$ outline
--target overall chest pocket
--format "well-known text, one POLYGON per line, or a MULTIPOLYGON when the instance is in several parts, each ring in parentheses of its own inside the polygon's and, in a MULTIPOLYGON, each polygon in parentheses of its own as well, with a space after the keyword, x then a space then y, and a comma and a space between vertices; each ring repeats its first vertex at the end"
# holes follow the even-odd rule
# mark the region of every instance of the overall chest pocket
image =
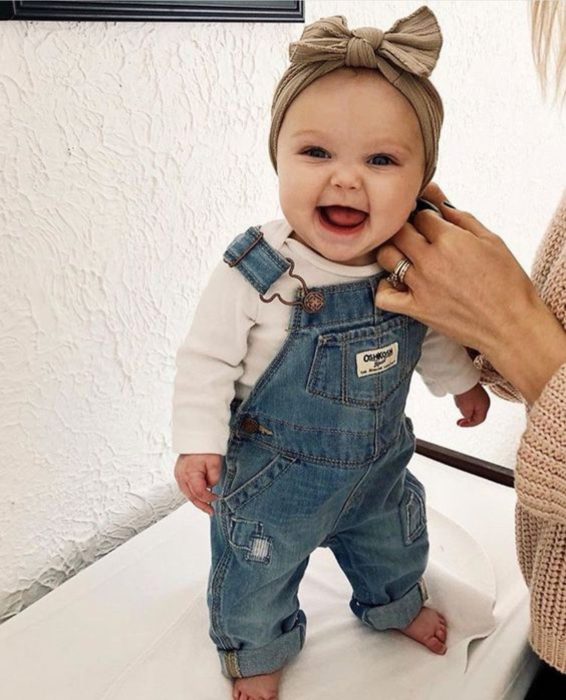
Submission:
POLYGON ((396 316, 377 325, 344 332, 319 335, 307 382, 307 391, 311 394, 320 396, 347 405, 372 408, 377 408, 386 401, 391 401, 397 393, 403 402, 407 391, 401 391, 406 387, 405 382, 411 373, 418 358, 419 348, 413 362, 414 349, 409 342, 408 319, 403 316, 396 316))

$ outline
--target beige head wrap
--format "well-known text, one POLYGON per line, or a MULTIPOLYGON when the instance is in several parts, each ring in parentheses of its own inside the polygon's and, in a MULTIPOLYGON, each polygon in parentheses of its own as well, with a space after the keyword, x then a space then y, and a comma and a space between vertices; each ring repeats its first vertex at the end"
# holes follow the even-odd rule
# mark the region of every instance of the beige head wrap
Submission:
POLYGON ((399 20, 386 32, 374 27, 363 27, 349 31, 345 17, 339 15, 321 19, 305 27, 300 40, 289 45, 289 55, 291 64, 282 77, 275 91, 272 106, 272 120, 269 140, 270 156, 273 166, 277 172, 277 139, 287 108, 300 92, 317 79, 334 70, 345 67, 361 67, 375 69, 407 98, 417 115, 423 136, 426 166, 421 191, 431 180, 435 172, 438 154, 438 144, 443 117, 442 100, 428 77, 436 64, 442 44, 442 36, 434 14, 428 7, 422 6, 410 15, 399 20))

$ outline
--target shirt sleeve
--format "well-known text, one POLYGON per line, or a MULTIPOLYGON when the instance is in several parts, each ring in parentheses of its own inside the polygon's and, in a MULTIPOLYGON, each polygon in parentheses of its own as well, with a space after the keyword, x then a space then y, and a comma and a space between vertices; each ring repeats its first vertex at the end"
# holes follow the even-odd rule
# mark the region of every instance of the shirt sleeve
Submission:
POLYGON ((229 435, 230 405, 235 393, 235 383, 244 371, 243 361, 247 351, 248 334, 255 321, 258 295, 241 273, 221 261, 214 270, 199 300, 189 332, 176 354, 176 372, 173 397, 172 432, 172 451, 183 454, 198 453, 225 454, 229 435))
POLYGON ((529 410, 526 430, 522 435, 517 458, 515 487, 519 501, 524 508, 539 517, 566 525, 566 363, 553 376, 545 386, 539 397, 529 410))
POLYGON ((417 365, 416 370, 431 393, 436 396, 441 397, 449 393, 455 395, 461 394, 469 390, 479 382, 480 373, 474 364, 464 347, 447 337, 430 328, 429 328, 423 342, 421 357, 417 365))

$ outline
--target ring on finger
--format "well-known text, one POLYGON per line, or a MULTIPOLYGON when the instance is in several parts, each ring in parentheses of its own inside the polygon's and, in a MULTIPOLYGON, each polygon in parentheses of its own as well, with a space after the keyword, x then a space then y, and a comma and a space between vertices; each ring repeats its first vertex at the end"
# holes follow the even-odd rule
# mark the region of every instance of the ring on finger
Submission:
POLYGON ((388 276, 387 281, 396 289, 397 289, 404 284, 404 279, 408 269, 412 263, 406 258, 402 258, 396 265, 392 273, 388 276))

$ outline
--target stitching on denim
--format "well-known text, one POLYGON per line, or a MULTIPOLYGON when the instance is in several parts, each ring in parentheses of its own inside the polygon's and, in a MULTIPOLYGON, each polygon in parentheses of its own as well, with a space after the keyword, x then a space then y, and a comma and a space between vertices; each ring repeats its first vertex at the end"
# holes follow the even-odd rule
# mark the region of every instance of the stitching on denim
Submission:
MULTIPOLYGON (((304 426, 286 421, 282 419, 269 418, 270 424, 286 426, 292 428, 294 431, 307 433, 311 432, 322 432, 325 434, 340 434, 349 435, 362 438, 365 436, 372 435, 374 431, 373 430, 363 431, 356 431, 337 428, 313 427, 304 426)), ((260 412, 257 416, 261 416, 260 412)))
POLYGON ((277 251, 263 238, 261 242, 258 245, 262 253, 266 254, 277 266, 284 273, 290 266, 286 259, 277 251))
POLYGON ((299 307, 299 313, 304 313, 304 320, 309 322, 299 327, 306 329, 315 329, 334 328, 339 332, 340 326, 343 325, 347 327, 351 327, 352 323, 373 322, 374 318, 373 315, 362 316, 353 318, 351 314, 342 316, 333 316, 331 320, 325 320, 324 315, 324 309, 317 315, 309 315, 299 307))
POLYGON ((236 266, 240 272, 252 285, 255 289, 263 293, 289 268, 289 264, 282 255, 272 248, 265 240, 262 233, 258 227, 251 227, 242 234, 242 241, 234 241, 225 252, 223 258, 224 262, 236 266), (256 248, 259 255, 259 260, 250 262, 245 258, 256 248), (265 263, 275 265, 278 275, 273 278, 274 272, 265 269, 265 263), (256 273, 255 267, 259 267, 256 273), (234 265, 235 260, 239 261, 234 265), (267 259, 262 260, 262 256, 267 259))
POLYGON ((313 359, 308 373, 307 378, 305 389, 308 391, 308 387, 312 384, 315 384, 318 376, 318 369, 320 362, 318 350, 318 344, 315 350, 313 359))
MULTIPOLYGON (((230 524, 229 531, 229 542, 233 547, 247 552, 250 551, 249 545, 241 545, 237 543, 233 537, 235 527, 234 526, 239 523, 253 525, 259 534, 263 533, 263 524, 257 521, 244 518, 240 516, 236 516, 231 512, 228 518, 230 524)), ((254 536, 253 534, 250 539, 254 536)))
MULTIPOLYGON (((370 460, 372 461, 367 465, 367 469, 365 471, 360 477, 356 483, 352 488, 348 496, 330 529, 331 537, 336 535, 335 529, 342 515, 347 512, 349 506, 359 486, 366 478, 369 473, 370 473, 372 464, 374 460, 370 460)), ((345 552, 348 549, 343 548, 345 552)), ((339 538, 338 540, 340 545, 339 538)))
MULTIPOLYGON (((276 481, 287 472, 290 467, 296 462, 296 457, 295 459, 290 460, 286 468, 281 470, 274 479, 254 494, 250 495, 237 505, 236 504, 235 508, 241 508, 249 503, 267 490, 271 488, 276 481)), ((256 476, 251 479, 255 480, 256 476)), ((237 490, 240 491, 242 487, 241 487, 237 490)), ((249 481, 247 485, 249 485, 249 481)))
POLYGON ((236 548, 246 552, 245 560, 254 561, 259 563, 268 564, 271 562, 272 543, 272 538, 264 535, 264 527, 262 522, 247 519, 240 516, 231 515, 230 519, 232 526, 230 529, 230 536, 234 534, 234 526, 238 523, 253 525, 256 530, 249 536, 247 545, 241 545, 236 543, 234 539, 230 537, 230 543, 236 548), (260 556, 253 553, 257 542, 264 543, 268 550, 260 556))
MULTIPOLYGON (((403 385, 414 369, 411 363, 404 367, 403 363, 398 366, 399 377, 394 385, 387 387, 387 393, 376 394, 376 398, 357 398, 349 395, 348 388, 348 366, 351 359, 350 344, 359 340, 363 340, 374 336, 377 340, 381 332, 386 332, 394 330, 397 334, 397 341, 404 347, 407 343, 407 327, 403 320, 394 319, 394 323, 383 329, 378 326, 367 329, 354 329, 345 333, 333 333, 320 335, 315 350, 315 354, 307 380, 306 389, 308 393, 326 398, 338 404, 359 406, 375 409, 379 407, 403 385), (323 384, 321 369, 324 357, 328 366, 329 347, 339 348, 341 364, 341 383, 338 391, 330 393, 330 389, 317 387, 316 384, 323 384)), ((384 383, 381 377, 375 377, 372 382, 382 388, 384 383)))
POLYGON ((226 524, 220 512, 216 517, 221 517, 221 525, 224 536, 225 549, 219 561, 211 580, 210 590, 211 594, 210 621, 212 630, 220 645, 227 648, 233 648, 234 642, 221 631, 220 608, 221 589, 225 579, 229 564, 233 555, 230 547, 226 529, 226 524))
POLYGON ((255 524, 254 521, 250 521, 243 519, 237 519, 230 515, 229 514, 228 519, 229 526, 228 527, 228 538, 229 542, 234 548, 239 549, 247 552, 249 548, 247 546, 238 544, 233 537, 234 533, 234 525, 238 522, 255 524))
POLYGON ((409 496, 405 504, 405 544, 410 545, 419 537, 426 528, 425 509, 424 502, 420 495, 416 492, 412 486, 407 485, 409 496), (413 509, 415 511, 413 516, 412 514, 413 509), (416 521, 414 525, 412 521, 416 521))
POLYGON ((252 285, 259 292, 263 293, 269 289, 270 284, 266 285, 264 281, 255 275, 251 269, 245 266, 238 265, 237 269, 252 285))
POLYGON ((238 501, 237 495, 243 493, 261 477, 279 462, 283 462, 282 468, 272 480, 257 492, 250 495, 233 508, 241 508, 273 485, 282 475, 286 473, 289 469, 296 461, 296 459, 289 460, 286 456, 276 453, 275 457, 259 472, 253 476, 246 482, 240 486, 234 492, 223 498, 226 505, 232 510, 231 501, 238 501))
POLYGON ((238 650, 232 648, 228 651, 223 651, 224 658, 225 662, 225 666, 228 667, 228 664, 225 658, 230 654, 233 658, 235 666, 236 674, 235 678, 243 678, 243 674, 242 674, 240 665, 239 658, 238 650))
MULTIPOLYGON (((268 366, 255 384, 246 400, 240 405, 239 410, 247 410, 247 405, 254 401, 256 396, 265 386, 271 379, 289 352, 292 344, 291 341, 295 339, 295 336, 293 332, 289 332, 284 342, 279 351, 268 366)), ((294 307, 296 311, 299 307, 294 307)))
POLYGON ((342 344, 372 338, 379 340, 381 336, 388 332, 398 330, 405 340, 407 325, 404 317, 399 316, 382 323, 369 326, 362 326, 358 328, 351 328, 353 322, 357 323, 362 320, 371 320, 373 317, 364 317, 360 319, 349 319, 349 324, 350 329, 346 331, 339 331, 323 333, 319 336, 324 339, 324 343, 328 346, 338 346, 342 344))
POLYGON ((313 455, 302 452, 298 452, 279 446, 275 446, 259 439, 249 438, 267 450, 285 457, 316 464, 330 465, 337 468, 352 469, 358 469, 373 461, 379 460, 382 455, 391 447, 391 443, 384 444, 382 451, 359 460, 342 460, 334 458, 330 458, 313 455))
POLYGON ((263 235, 257 227, 251 226, 232 240, 224 254, 224 261, 229 264, 233 263, 239 258, 243 258, 256 246, 263 235))
POLYGON ((328 285, 313 286, 308 288, 313 291, 327 291, 331 292, 338 291, 345 294, 351 292, 355 292, 363 289, 368 286, 372 289, 371 282, 385 276, 389 275, 389 273, 385 271, 381 272, 366 278, 347 283, 339 283, 328 285))
POLYGON ((342 403, 346 403, 346 384, 347 364, 348 356, 347 345, 343 336, 342 339, 340 349, 341 369, 340 400, 342 403))
MULTIPOLYGON (((383 403, 387 399, 404 383, 408 376, 412 375, 413 369, 406 373, 390 390, 388 394, 380 395, 379 399, 374 400, 366 399, 358 399, 347 397, 342 398, 334 394, 327 393, 320 389, 317 389, 307 386, 308 393, 320 396, 330 400, 335 403, 342 404, 346 406, 351 405, 355 405, 373 409, 379 408, 383 403)), ((342 383, 344 386, 344 377, 342 383)))

